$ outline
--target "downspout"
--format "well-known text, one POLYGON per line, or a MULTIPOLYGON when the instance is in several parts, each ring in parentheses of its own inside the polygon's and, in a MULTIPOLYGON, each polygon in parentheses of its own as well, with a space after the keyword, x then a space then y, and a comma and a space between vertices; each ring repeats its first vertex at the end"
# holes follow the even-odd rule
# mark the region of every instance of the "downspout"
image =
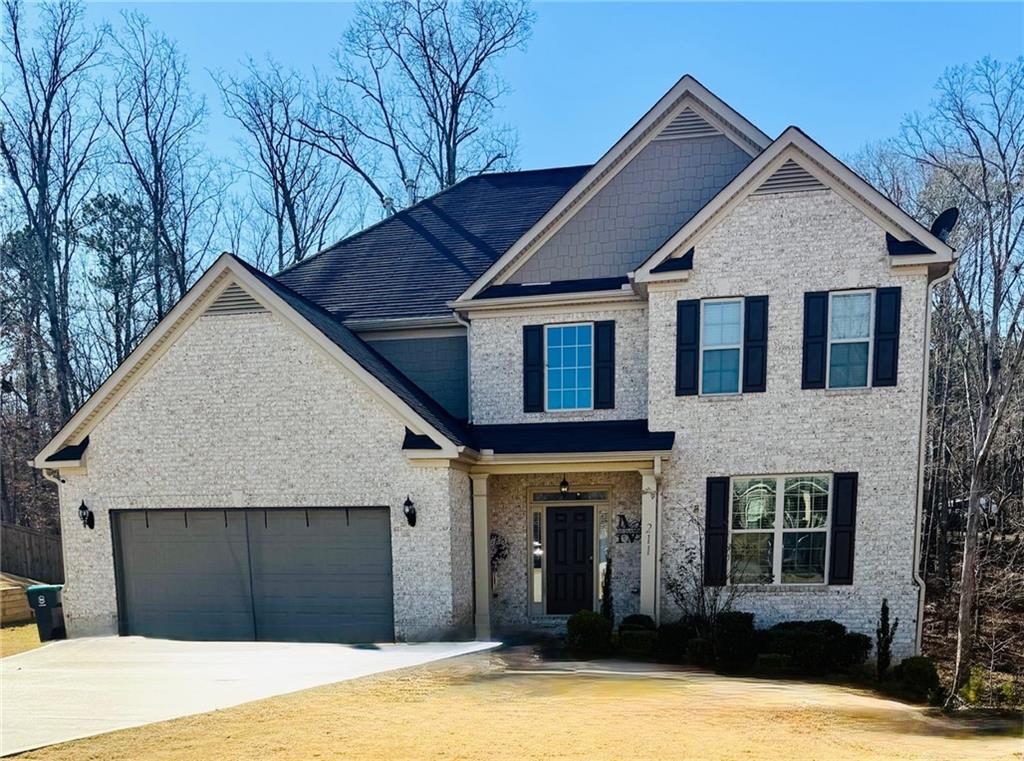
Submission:
POLYGON ((465 326, 466 330, 467 366, 466 364, 467 382, 467 418, 469 422, 473 422, 472 387, 472 380, 470 356, 471 346, 471 324, 469 320, 463 318, 458 312, 453 310, 452 314, 457 322, 465 326))
POLYGON ((936 285, 947 282, 954 274, 956 263, 954 259, 943 275, 929 281, 926 291, 924 351, 924 371, 921 395, 920 415, 916 513, 912 576, 919 589, 917 618, 915 635, 914 654, 921 653, 926 590, 924 580, 920 573, 923 518, 924 483, 928 407, 928 393, 930 381, 930 355, 932 303, 933 290, 936 285))

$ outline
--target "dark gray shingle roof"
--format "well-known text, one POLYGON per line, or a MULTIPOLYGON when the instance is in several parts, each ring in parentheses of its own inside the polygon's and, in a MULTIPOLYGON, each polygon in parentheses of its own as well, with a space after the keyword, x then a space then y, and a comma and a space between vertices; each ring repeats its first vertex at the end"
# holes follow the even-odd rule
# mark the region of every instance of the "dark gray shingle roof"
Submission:
POLYGON ((469 178, 277 274, 276 279, 294 291, 346 321, 437 316, 450 314, 445 304, 459 296, 589 170, 588 166, 478 175, 469 178))

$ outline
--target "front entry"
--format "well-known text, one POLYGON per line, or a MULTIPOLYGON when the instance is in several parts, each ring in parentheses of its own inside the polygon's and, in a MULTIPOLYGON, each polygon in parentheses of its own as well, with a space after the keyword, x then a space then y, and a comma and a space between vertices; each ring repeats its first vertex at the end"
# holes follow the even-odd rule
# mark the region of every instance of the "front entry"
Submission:
POLYGON ((594 509, 590 506, 579 506, 563 507, 549 506, 546 511, 547 517, 546 531, 548 548, 547 563, 547 614, 552 615, 570 615, 581 610, 593 609, 594 589, 593 537, 594 521, 594 509))

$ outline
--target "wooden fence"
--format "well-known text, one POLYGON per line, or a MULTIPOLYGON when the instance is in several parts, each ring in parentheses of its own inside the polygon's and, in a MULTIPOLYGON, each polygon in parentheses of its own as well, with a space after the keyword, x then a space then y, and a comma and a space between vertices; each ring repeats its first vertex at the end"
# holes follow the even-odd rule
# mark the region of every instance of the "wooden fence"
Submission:
POLYGON ((60 534, 51 534, 7 523, 0 523, 0 570, 19 576, 47 583, 64 583, 64 574, 61 540, 60 534))

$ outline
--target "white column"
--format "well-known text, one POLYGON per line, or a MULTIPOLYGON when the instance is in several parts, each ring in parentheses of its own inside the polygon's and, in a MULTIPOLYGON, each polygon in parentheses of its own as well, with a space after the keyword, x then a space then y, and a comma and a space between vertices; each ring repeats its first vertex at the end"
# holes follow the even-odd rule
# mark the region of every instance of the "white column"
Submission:
POLYGON ((642 478, 641 501, 641 541, 640 590, 640 612, 656 619, 658 538, 657 493, 658 481, 655 469, 639 471, 642 478))
POLYGON ((475 631, 477 640, 489 640, 491 636, 490 623, 490 562, 487 482, 489 474, 471 474, 472 488, 473 530, 475 601, 475 631))

